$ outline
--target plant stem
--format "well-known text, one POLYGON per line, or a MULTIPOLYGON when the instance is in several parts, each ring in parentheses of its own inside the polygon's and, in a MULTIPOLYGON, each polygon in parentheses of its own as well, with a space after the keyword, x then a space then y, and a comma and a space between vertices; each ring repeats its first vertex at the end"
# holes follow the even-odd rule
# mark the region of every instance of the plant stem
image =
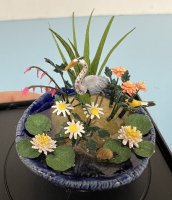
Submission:
POLYGON ((117 86, 119 79, 118 77, 116 81, 116 86, 117 86))
POLYGON ((38 87, 41 88, 48 88, 57 90, 57 88, 49 86, 43 85, 32 85, 26 88, 28 88, 29 89, 38 87))
POLYGON ((71 101, 70 104, 72 104, 76 98, 76 94, 71 101))
POLYGON ((132 102, 134 98, 135 98, 139 91, 138 89, 137 92, 131 96, 128 100, 130 102, 132 102))
POLYGON ((73 71, 69 69, 68 72, 72 75, 75 80, 76 78, 76 77, 73 71))
POLYGON ((109 80, 110 78, 110 83, 112 83, 112 77, 110 75, 109 80))
MULTIPOLYGON (((111 90, 111 96, 109 102, 109 107, 111 107, 112 106, 114 101, 114 97, 116 92, 115 93, 116 90, 119 78, 117 78, 115 85, 113 90, 111 90)), ((112 83, 112 80, 111 81, 112 83)))
MULTIPOLYGON (((67 94, 63 92, 57 84, 55 80, 45 71, 39 67, 35 66, 31 66, 33 67, 30 67, 30 69, 37 69, 41 71, 47 76, 48 76, 50 80, 54 83, 56 88, 57 88, 62 95, 63 100, 65 100, 65 95, 67 94)), ((47 87, 47 86, 46 85, 46 87, 47 87)), ((49 88, 50 88, 50 87, 49 86, 49 88)))
POLYGON ((120 100, 121 96, 121 91, 116 101, 111 113, 107 119, 107 121, 109 121, 113 119, 119 108, 118 104, 120 100))
POLYGON ((66 112, 66 115, 69 121, 71 122, 72 121, 70 115, 69 116, 66 112))
POLYGON ((54 87, 43 85, 32 85, 26 88, 30 89, 34 89, 33 90, 36 88, 41 88, 41 93, 43 88, 47 88, 52 89, 57 91, 58 89, 54 87))
POLYGON ((107 119, 107 121, 109 121, 113 119, 115 115, 119 108, 119 107, 116 103, 113 108, 111 113, 107 119))
POLYGON ((76 107, 82 104, 83 103, 79 103, 75 105, 72 107, 76 107))
POLYGON ((87 125, 88 127, 91 123, 91 119, 90 117, 87 123, 87 125))
POLYGON ((59 89, 59 87, 53 78, 45 71, 39 67, 35 66, 31 66, 33 67, 30 67, 30 69, 34 69, 34 68, 39 70, 43 72, 46 76, 48 76, 58 89, 59 89))
POLYGON ((62 79, 66 90, 66 94, 65 92, 66 96, 66 100, 68 104, 69 102, 67 90, 67 87, 65 81, 63 74, 64 73, 60 73, 62 79))
POLYGON ((115 90, 112 90, 110 96, 109 103, 109 107, 111 107, 113 105, 114 101, 115 90))
POLYGON ((96 105, 98 101, 100 96, 101 96, 101 97, 100 101, 98 105, 101 106, 102 103, 105 95, 103 94, 105 93, 101 92, 96 96, 95 102, 94 100, 94 105, 96 105))

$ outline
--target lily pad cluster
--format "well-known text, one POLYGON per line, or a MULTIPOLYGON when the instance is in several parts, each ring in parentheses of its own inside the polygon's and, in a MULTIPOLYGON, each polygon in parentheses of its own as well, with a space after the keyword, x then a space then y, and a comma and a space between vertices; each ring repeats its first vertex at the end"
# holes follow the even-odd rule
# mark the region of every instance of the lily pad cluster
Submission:
MULTIPOLYGON (((152 155, 155 151, 155 146, 152 142, 145 139, 138 143, 138 148, 135 148, 137 147, 131 149, 127 146, 125 146, 123 145, 121 140, 115 139, 106 141, 102 148, 104 149, 108 149, 112 151, 114 155, 110 160, 110 162, 114 163, 119 164, 126 161, 131 158, 132 152, 138 156, 141 157, 151 157, 152 155)), ((125 125, 130 126, 136 127, 139 131, 140 130, 143 136, 147 135, 152 127, 152 125, 149 118, 146 116, 142 114, 131 114, 125 121, 125 125)))
MULTIPOLYGON (((26 129, 31 136, 31 138, 29 139, 24 139, 19 141, 16 146, 18 152, 20 156, 27 158, 37 158, 42 154, 37 150, 39 149, 34 149, 31 140, 33 137, 39 134, 47 133, 48 134, 51 129, 51 122, 49 118, 45 115, 41 114, 37 114, 29 116, 25 124, 26 129)), ((54 149, 53 153, 46 155, 45 160, 47 165, 55 170, 60 171, 64 171, 74 166, 75 160, 75 153, 72 147, 67 145, 62 145, 64 146, 58 146, 54 149)))
MULTIPOLYGON (((85 143, 86 148, 91 152, 95 152, 96 156, 97 162, 104 161, 116 164, 120 164, 130 159, 133 154, 140 157, 150 157, 154 153, 155 149, 154 144, 146 139, 141 141, 138 148, 131 148, 127 145, 123 145, 122 140, 118 139, 110 139, 110 135, 108 131, 95 126, 90 126, 86 128, 87 132, 82 139, 83 139, 85 143), (97 141, 90 136, 96 135, 104 140, 103 146, 99 147, 97 141)), ((56 141, 57 145, 52 152, 48 152, 48 154, 43 156, 48 167, 58 171, 65 171, 75 166, 75 159, 76 155, 75 146, 78 145, 81 140, 77 141, 74 141, 70 144, 65 144, 65 138, 64 129, 57 133, 54 138, 56 141)), ((51 122, 49 118, 45 115, 41 114, 35 114, 30 116, 29 116, 25 124, 25 127, 29 134, 30 139, 26 139, 20 140, 17 144, 17 150, 20 156, 31 159, 39 157, 43 152, 39 153, 39 149, 34 149, 31 142, 33 138, 37 135, 45 134, 49 134, 51 129, 51 122)), ((125 125, 135 127, 141 131, 144 138, 146 136, 152 127, 150 120, 148 117, 142 114, 130 114, 125 120, 125 125)), ((81 120, 79 116, 75 113, 75 117, 77 117, 81 120)))

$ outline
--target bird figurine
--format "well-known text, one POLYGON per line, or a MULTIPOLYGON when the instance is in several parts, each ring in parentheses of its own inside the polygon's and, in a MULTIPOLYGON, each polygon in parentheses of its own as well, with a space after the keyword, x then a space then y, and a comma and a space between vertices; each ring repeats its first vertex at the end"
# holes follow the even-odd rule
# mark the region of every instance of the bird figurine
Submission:
POLYGON ((97 94, 103 91, 107 86, 109 82, 107 78, 102 76, 92 75, 90 75, 86 76, 88 72, 88 65, 84 59, 84 57, 80 57, 73 59, 65 68, 65 70, 69 70, 72 67, 76 66, 77 64, 82 66, 82 70, 81 71, 77 77, 75 81, 75 82, 74 86, 77 93, 81 95, 87 93, 85 92, 89 92, 91 94, 97 94))
POLYGON ((140 107, 147 107, 157 105, 152 101, 140 101, 135 99, 134 98, 131 102, 127 100, 126 99, 126 103, 130 106, 129 107, 133 108, 140 107))

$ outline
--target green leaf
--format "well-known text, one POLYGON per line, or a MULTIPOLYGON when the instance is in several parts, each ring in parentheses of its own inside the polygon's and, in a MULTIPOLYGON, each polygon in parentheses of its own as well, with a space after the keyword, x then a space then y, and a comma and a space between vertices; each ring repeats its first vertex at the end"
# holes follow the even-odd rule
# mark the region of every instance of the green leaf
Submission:
POLYGON ((108 140, 108 142, 107 140, 103 146, 103 148, 107 148, 116 153, 121 149, 121 142, 118 140, 108 140))
POLYGON ((61 101, 62 100, 61 96, 57 95, 55 95, 55 101, 61 101))
POLYGON ((72 61, 75 57, 75 56, 70 46, 58 33, 54 31, 50 28, 49 29, 61 43, 65 49, 69 56, 72 61))
POLYGON ((49 59, 47 58, 43 58, 45 59, 45 63, 46 62, 53 66, 54 67, 55 67, 55 63, 49 59))
POLYGON ((116 157, 112 159, 111 162, 118 164, 119 164, 128 160, 131 156, 131 151, 127 146, 123 146, 119 140, 108 140, 110 141, 106 141, 103 147, 104 148, 110 149, 112 151, 117 155, 114 156, 116 157))
POLYGON ((112 16, 108 24, 107 25, 107 26, 103 34, 97 49, 97 51, 91 64, 91 68, 90 70, 91 74, 96 74, 98 67, 99 62, 101 57, 102 52, 107 36, 113 21, 114 17, 115 16, 112 16))
POLYGON ((111 79, 112 73, 111 69, 108 67, 106 67, 105 70, 105 75, 111 79))
POLYGON ((118 151, 118 155, 115 156, 115 158, 113 158, 111 162, 117 164, 119 164, 128 160, 131 156, 131 150, 127 147, 125 147, 121 149, 119 153, 118 151))
POLYGON ((127 126, 131 125, 129 126, 133 126, 137 127, 138 131, 139 129, 143 135, 148 133, 152 126, 151 122, 148 116, 146 116, 142 114, 132 114, 128 116, 129 117, 125 119, 125 125, 127 126))
MULTIPOLYGON (((67 65, 67 60, 66 60, 64 55, 55 37, 53 33, 51 31, 52 36, 57 48, 62 60, 65 65, 67 65)), ((75 77, 74 71, 72 70, 68 70, 68 74, 73 84, 75 80, 74 76, 75 77)))
POLYGON ((100 128, 96 126, 89 126, 86 132, 89 132, 94 133, 100 130, 100 128))
POLYGON ((77 94, 77 97, 81 103, 85 104, 88 103, 86 104, 91 104, 91 100, 90 95, 86 93, 86 94, 81 95, 77 94))
POLYGON ((109 137, 110 135, 108 131, 104 129, 99 129, 98 132, 99 137, 104 138, 105 137, 109 137))
POLYGON ((73 39, 73 43, 76 49, 77 49, 77 42, 76 38, 75 25, 75 18, 74 13, 73 11, 72 18, 72 25, 73 39))
POLYGON ((128 70, 126 70, 124 74, 123 74, 121 78, 122 82, 125 82, 130 80, 130 75, 128 70))
POLYGON ((45 63, 46 62, 55 68, 54 70, 55 72, 63 74, 63 72, 66 66, 67 65, 63 63, 60 65, 55 64, 54 62, 47 58, 43 58, 45 59, 45 63))
POLYGON ((51 31, 52 36, 57 48, 63 62, 64 63, 67 65, 67 62, 63 53, 55 37, 53 33, 51 31))
MULTIPOLYGON (((49 29, 56 37, 61 43, 65 49, 69 56, 72 61, 75 57, 74 53, 71 48, 69 44, 56 32, 54 31, 50 28, 49 29)), ((78 71, 77 68, 74 68, 74 69, 76 73, 76 75, 78 75, 78 71)), ((73 81, 72 78, 71 80, 73 81)))
POLYGON ((53 153, 54 154, 49 154, 46 158, 46 162, 48 166, 55 170, 60 171, 65 171, 73 166, 74 166, 75 160, 75 153, 72 147, 68 146, 60 146, 58 147, 57 147, 53 153))
POLYGON ((25 127, 28 132, 33 135, 42 134, 44 132, 50 131, 51 127, 51 120, 46 116, 42 114, 34 114, 36 115, 32 115, 28 117, 26 123, 25 122, 25 127))
POLYGON ((80 56, 77 49, 72 42, 68 39, 75 53, 75 57, 80 57, 80 56))
POLYGON ((144 157, 151 157, 155 151, 155 146, 152 142, 148 141, 143 141, 139 143, 139 148, 134 148, 134 152, 139 156, 144 157))
POLYGON ((32 148, 32 144, 31 144, 30 140, 26 139, 22 140, 21 140, 16 144, 16 148, 19 155, 27 158, 37 158, 40 154, 38 151, 38 150, 32 148))
POLYGON ((72 113, 73 117, 78 121, 82 121, 82 120, 78 114, 76 113, 72 113))
POLYGON ((124 35, 111 49, 105 58, 99 70, 98 74, 99 76, 102 72, 102 71, 104 68, 109 58, 113 52, 121 43, 135 28, 133 28, 133 29, 124 35))
POLYGON ((61 76, 63 76, 63 72, 66 65, 62 63, 61 65, 57 65, 56 63, 55 67, 54 72, 61 74, 61 76))
MULTIPOLYGON (((70 43, 75 53, 75 57, 80 57, 80 56, 77 49, 76 48, 73 43, 69 40, 70 43)), ((78 65, 75 66, 76 71, 76 75, 78 75, 80 73, 81 69, 82 68, 78 65)))
POLYGON ((91 139, 89 139, 86 144, 86 147, 90 150, 96 150, 97 148, 97 144, 95 140, 91 139))
POLYGON ((68 71, 67 71, 70 78, 73 84, 74 84, 76 77, 74 70, 69 69, 68 71))
POLYGON ((67 87, 68 88, 72 88, 73 87, 69 82, 68 80, 64 80, 64 82, 67 87))
POLYGON ((94 12, 94 9, 91 13, 87 24, 85 36, 84 51, 83 56, 84 54, 84 58, 90 68, 90 44, 89 33, 91 21, 93 12, 94 12))

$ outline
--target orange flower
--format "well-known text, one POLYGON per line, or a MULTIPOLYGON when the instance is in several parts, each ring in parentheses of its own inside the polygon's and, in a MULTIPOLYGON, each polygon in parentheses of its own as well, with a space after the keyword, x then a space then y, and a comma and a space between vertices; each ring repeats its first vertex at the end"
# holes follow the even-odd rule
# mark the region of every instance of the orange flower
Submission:
POLYGON ((136 86, 138 90, 146 91, 146 86, 144 82, 138 82, 137 84, 136 82, 136 86))
POLYGON ((129 81, 125 82, 123 82, 121 88, 123 89, 123 93, 128 93, 131 97, 131 95, 136 93, 137 89, 136 85, 133 83, 129 81))
POLYGON ((112 71, 113 75, 114 74, 119 78, 125 73, 126 69, 123 67, 116 67, 118 68, 113 68, 112 71))

